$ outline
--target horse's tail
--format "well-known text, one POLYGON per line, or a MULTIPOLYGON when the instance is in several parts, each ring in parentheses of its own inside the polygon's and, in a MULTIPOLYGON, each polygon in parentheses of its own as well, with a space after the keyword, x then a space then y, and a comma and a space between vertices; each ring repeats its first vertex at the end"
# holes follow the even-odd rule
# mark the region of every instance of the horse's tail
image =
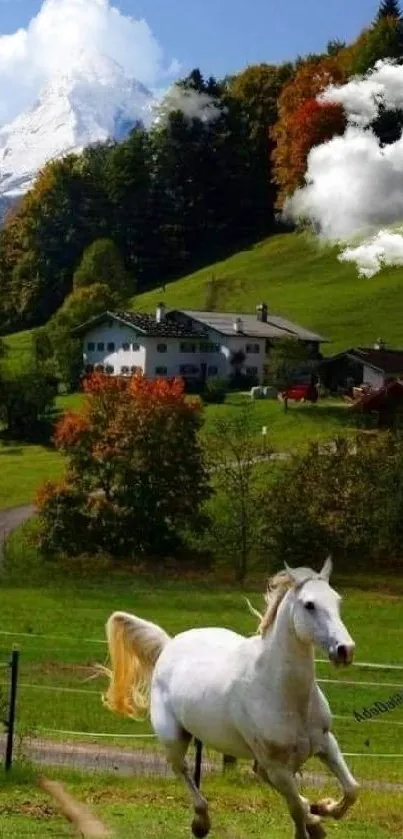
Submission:
POLYGON ((106 623, 106 633, 109 647, 110 669, 103 668, 105 673, 109 676, 110 682, 107 692, 103 697, 104 704, 114 712, 137 719, 141 718, 148 709, 152 674, 156 663, 169 637, 163 629, 150 622, 124 612, 114 612, 106 623))

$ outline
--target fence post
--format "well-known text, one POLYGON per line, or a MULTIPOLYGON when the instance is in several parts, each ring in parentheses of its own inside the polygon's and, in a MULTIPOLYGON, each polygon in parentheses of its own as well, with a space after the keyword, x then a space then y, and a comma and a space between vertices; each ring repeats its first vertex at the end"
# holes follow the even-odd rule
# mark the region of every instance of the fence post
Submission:
POLYGON ((201 774, 202 756, 202 742, 195 737, 195 745, 196 749, 195 762, 194 778, 194 782, 197 788, 200 789, 201 774))
POLYGON ((13 650, 10 664, 11 676, 10 697, 8 718, 6 722, 7 734, 5 766, 5 770, 9 771, 12 765, 15 721, 18 680, 19 659, 20 653, 18 650, 13 650))

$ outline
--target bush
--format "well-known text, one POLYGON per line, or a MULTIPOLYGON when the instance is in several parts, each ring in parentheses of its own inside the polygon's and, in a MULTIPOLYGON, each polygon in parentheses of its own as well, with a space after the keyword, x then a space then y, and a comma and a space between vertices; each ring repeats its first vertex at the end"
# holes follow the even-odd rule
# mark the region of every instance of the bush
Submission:
POLYGON ((235 371, 230 377, 228 384, 228 389, 234 391, 248 391, 253 387, 258 385, 259 383, 257 376, 244 373, 240 371, 235 371))
POLYGON ((227 392, 227 384, 225 380, 217 379, 208 379, 205 385, 203 393, 203 398, 204 402, 209 403, 222 404, 225 400, 227 392))
POLYGON ((353 444, 342 438, 337 440, 333 451, 322 452, 317 445, 311 445, 307 453, 294 458, 291 463, 284 465, 276 483, 268 489, 265 500, 266 517, 265 530, 265 541, 271 554, 280 562, 287 561, 294 564, 310 565, 330 552, 341 566, 350 570, 363 563, 365 568, 370 563, 388 563, 400 559, 403 530, 403 438, 385 434, 378 437, 359 435, 353 444))
POLYGON ((93 374, 83 383, 88 398, 80 413, 67 413, 57 427, 54 439, 57 448, 67 456, 68 466, 64 483, 57 485, 48 482, 38 495, 39 528, 38 543, 41 549, 49 553, 76 555, 93 551, 106 552, 119 557, 165 554, 177 546, 185 529, 196 529, 201 519, 201 506, 210 493, 198 432, 201 424, 201 406, 199 400, 186 400, 182 380, 167 381, 160 379, 152 381, 137 376, 127 380, 93 374))
POLYGON ((33 439, 36 435, 39 427, 46 414, 52 407, 57 394, 58 382, 53 370, 45 365, 34 363, 16 370, 5 368, 0 372, 0 417, 3 421, 9 434, 17 439, 33 439))

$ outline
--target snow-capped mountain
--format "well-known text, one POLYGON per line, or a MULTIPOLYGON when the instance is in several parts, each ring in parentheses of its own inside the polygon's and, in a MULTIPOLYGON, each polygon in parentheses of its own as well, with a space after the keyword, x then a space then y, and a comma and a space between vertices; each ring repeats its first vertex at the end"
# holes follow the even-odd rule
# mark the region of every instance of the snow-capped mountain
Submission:
POLYGON ((72 64, 71 68, 57 75, 43 90, 38 100, 27 110, 10 123, 0 128, 0 199, 16 199, 29 189, 38 171, 48 161, 72 152, 79 152, 89 145, 112 138, 120 140, 140 121, 147 125, 151 122, 154 99, 150 91, 134 79, 127 77, 120 65, 111 59, 98 53, 85 52, 72 64))

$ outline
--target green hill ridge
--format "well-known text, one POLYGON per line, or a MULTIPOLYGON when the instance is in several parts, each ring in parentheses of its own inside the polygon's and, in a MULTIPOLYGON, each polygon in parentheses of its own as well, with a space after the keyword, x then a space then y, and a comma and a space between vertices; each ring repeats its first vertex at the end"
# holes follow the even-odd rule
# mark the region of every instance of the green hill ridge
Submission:
POLYGON ((161 299, 168 307, 208 309, 212 276, 215 280, 214 310, 251 312, 259 302, 266 302, 270 312, 289 318, 329 338, 328 352, 332 353, 347 347, 372 344, 379 335, 391 346, 403 346, 403 268, 387 268, 371 279, 358 277, 356 266, 338 261, 336 248, 323 247, 310 236, 301 232, 275 235, 226 259, 166 285, 164 292, 161 288, 137 296, 132 302, 132 309, 151 311, 161 299))

